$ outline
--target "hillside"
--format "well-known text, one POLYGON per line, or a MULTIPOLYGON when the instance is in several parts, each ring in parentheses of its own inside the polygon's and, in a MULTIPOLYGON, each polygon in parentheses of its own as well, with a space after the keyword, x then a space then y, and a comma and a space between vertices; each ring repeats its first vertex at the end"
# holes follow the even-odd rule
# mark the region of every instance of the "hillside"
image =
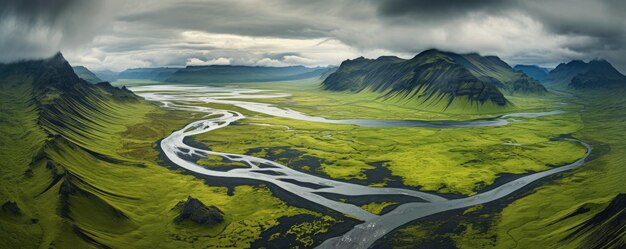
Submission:
MULTIPOLYGON (((73 248, 102 247, 93 237, 96 230, 106 231, 110 226, 122 231, 133 226, 123 211, 111 203, 111 198, 126 198, 109 191, 106 187, 95 183, 84 170, 87 165, 101 166, 115 161, 105 147, 92 146, 109 138, 113 122, 119 121, 121 117, 114 115, 120 106, 133 106, 140 102, 140 98, 124 88, 120 90, 107 83, 91 84, 79 78, 60 53, 48 60, 28 61, 10 64, 0 64, 0 87, 2 95, 0 109, 0 143, 3 148, 0 153, 1 164, 0 173, 4 176, 0 188, 0 200, 3 204, 0 226, 3 231, 12 231, 10 235, 6 234, 2 236, 0 247, 10 246, 16 248, 52 247, 73 248)), ((119 161, 121 167, 127 163, 119 161)))
POLYGON ((610 63, 605 60, 593 60, 587 63, 580 60, 574 60, 567 63, 559 64, 555 69, 551 71, 544 81, 546 85, 559 88, 569 87, 574 88, 580 88, 613 87, 626 85, 626 77, 614 68, 610 63))
POLYGON ((466 104, 475 106, 492 105, 503 107, 509 103, 503 93, 510 94, 542 94, 547 91, 541 84, 522 73, 513 71, 511 67, 497 57, 493 56, 481 56, 475 53, 462 55, 434 50, 427 50, 408 60, 392 56, 384 56, 374 60, 361 57, 353 60, 344 61, 338 69, 323 81, 322 86, 325 90, 358 92, 369 91, 380 93, 387 98, 412 99, 428 105, 443 105, 444 111, 454 104, 462 106, 466 104))
POLYGON ((540 66, 534 65, 517 65, 512 68, 516 71, 521 72, 522 72, 534 79, 538 81, 542 81, 546 78, 550 71, 548 68, 538 67, 540 66))
POLYGON ((76 66, 72 68, 75 74, 80 78, 87 81, 88 82, 94 84, 101 82, 103 82, 103 80, 102 80, 92 72, 90 70, 83 66, 76 66))
POLYGON ((259 82, 278 81, 304 79, 306 78, 319 77, 327 71, 327 68, 310 68, 301 66, 279 67, 245 66, 217 65, 209 66, 188 66, 175 72, 168 78, 164 81, 170 82, 183 83, 218 83, 241 82, 259 82))

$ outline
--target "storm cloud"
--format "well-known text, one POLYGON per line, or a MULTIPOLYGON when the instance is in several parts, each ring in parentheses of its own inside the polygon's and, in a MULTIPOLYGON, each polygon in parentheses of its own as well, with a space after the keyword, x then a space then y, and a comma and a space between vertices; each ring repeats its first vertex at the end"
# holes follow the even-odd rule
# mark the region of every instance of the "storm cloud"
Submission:
POLYGON ((0 2, 0 61, 49 56, 60 49, 72 64, 81 64, 91 68, 121 70, 132 67, 173 66, 216 64, 270 65, 279 66, 300 64, 311 66, 338 64, 343 60, 360 56, 375 57, 382 55, 395 55, 408 58, 425 49, 436 48, 458 52, 478 52, 482 54, 498 55, 511 64, 537 64, 550 67, 572 59, 606 58, 622 71, 626 70, 626 3, 618 0, 585 1, 581 0, 520 1, 474 0, 465 1, 443 0, 354 0, 336 1, 242 0, 238 1, 162 0, 135 1, 43 0, 10 0, 0 2))

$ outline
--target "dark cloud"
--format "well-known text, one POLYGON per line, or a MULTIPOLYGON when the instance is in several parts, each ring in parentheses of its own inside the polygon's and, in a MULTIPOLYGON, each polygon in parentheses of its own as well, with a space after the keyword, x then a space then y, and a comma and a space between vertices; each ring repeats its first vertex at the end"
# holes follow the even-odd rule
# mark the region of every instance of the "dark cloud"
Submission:
POLYGON ((423 21, 427 21, 430 19, 436 19, 455 18, 476 11, 488 11, 499 10, 500 8, 509 6, 513 1, 501 0, 418 0, 388 0, 386 1, 381 1, 378 11, 381 15, 391 17, 408 15, 419 18, 423 21))
POLYGON ((90 1, 72 0, 4 0, 0 2, 0 18, 7 16, 14 17, 21 20, 21 21, 33 23, 40 22, 55 22, 68 11, 79 5, 86 4, 90 1))
POLYGON ((162 8, 138 13, 133 13, 120 17, 119 20, 132 23, 145 23, 158 28, 166 28, 184 30, 198 30, 215 33, 240 34, 238 35, 302 38, 325 37, 333 28, 318 21, 314 21, 312 15, 298 15, 302 10, 301 6, 294 8, 288 4, 278 4, 273 1, 268 1, 252 4, 247 1, 223 1, 209 3, 203 2, 189 2, 165 4, 162 8))
POLYGON ((62 50, 71 61, 101 68, 176 65, 185 65, 189 60, 209 62, 220 59, 239 64, 254 64, 258 63, 283 64, 304 63, 308 65, 339 64, 342 60, 361 55, 372 57, 388 54, 409 57, 422 50, 433 47, 458 52, 475 52, 498 55, 510 63, 531 63, 549 66, 572 59, 606 58, 615 63, 622 71, 626 70, 626 0, 458 0, 328 0, 308 1, 286 0, 149 0, 141 1, 105 0, 0 0, 0 61, 47 55, 62 50))
POLYGON ((86 0, 1 0, 0 5, 0 61, 5 61, 48 56, 63 48, 73 46, 87 42, 101 30, 104 22, 102 14, 109 13, 104 1, 86 0))

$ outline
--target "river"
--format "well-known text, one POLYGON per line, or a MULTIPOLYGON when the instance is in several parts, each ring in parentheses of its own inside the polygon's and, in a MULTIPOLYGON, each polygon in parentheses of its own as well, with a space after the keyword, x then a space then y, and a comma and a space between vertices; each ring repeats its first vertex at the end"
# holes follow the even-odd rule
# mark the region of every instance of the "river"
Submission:
POLYGON ((282 117, 313 122, 357 125, 369 127, 408 127, 453 128, 499 126, 507 125, 512 118, 532 118, 563 113, 558 110, 547 112, 525 113, 514 113, 487 119, 460 121, 449 121, 352 119, 338 120, 312 116, 293 110, 277 107, 270 104, 248 101, 253 99, 286 97, 290 95, 264 90, 223 87, 180 85, 148 85, 129 88, 134 92, 148 100, 161 102, 165 108, 206 113, 203 119, 194 121, 160 141, 161 148, 169 160, 181 167, 199 174, 217 177, 232 178, 242 178, 268 182, 310 201, 364 221, 342 236, 332 238, 320 244, 317 248, 368 248, 377 240, 398 227, 416 219, 450 210, 468 207, 493 201, 508 195, 532 182, 547 176, 582 166, 591 152, 591 147, 582 141, 570 139, 586 147, 587 151, 584 157, 571 164, 524 176, 493 189, 470 197, 455 199, 449 199, 433 194, 409 189, 366 186, 323 178, 297 171, 286 166, 266 159, 245 155, 213 151, 194 147, 184 143, 184 138, 226 127, 236 121, 246 118, 243 114, 231 110, 215 109, 201 106, 202 103, 233 105, 250 111, 278 117, 282 117), (402 195, 415 197, 424 201, 406 203, 383 215, 373 214, 355 205, 325 198, 322 193, 330 193, 351 196, 378 195, 402 195), (218 156, 230 161, 244 163, 250 167, 231 169, 226 171, 212 170, 197 164, 190 158, 201 158, 209 155, 218 156))

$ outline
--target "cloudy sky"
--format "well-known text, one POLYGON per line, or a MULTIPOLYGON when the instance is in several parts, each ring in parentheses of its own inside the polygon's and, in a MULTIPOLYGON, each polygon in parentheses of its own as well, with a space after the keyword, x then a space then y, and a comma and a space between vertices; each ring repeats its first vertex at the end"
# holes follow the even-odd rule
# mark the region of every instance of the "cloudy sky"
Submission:
POLYGON ((73 65, 83 65, 96 70, 106 69, 119 70, 136 67, 177 66, 213 64, 261 65, 270 66, 301 65, 312 66, 335 65, 346 59, 362 56, 373 58, 382 55, 395 55, 405 58, 410 58, 424 49, 435 48, 456 52, 478 52, 484 55, 497 55, 512 65, 523 63, 552 67, 561 62, 577 59, 606 58, 622 72, 626 71, 626 1, 618 0, 510 0, 344 0, 214 0, 100 0, 0 0, 0 61, 5 62, 22 59, 47 57, 60 50, 73 65))

